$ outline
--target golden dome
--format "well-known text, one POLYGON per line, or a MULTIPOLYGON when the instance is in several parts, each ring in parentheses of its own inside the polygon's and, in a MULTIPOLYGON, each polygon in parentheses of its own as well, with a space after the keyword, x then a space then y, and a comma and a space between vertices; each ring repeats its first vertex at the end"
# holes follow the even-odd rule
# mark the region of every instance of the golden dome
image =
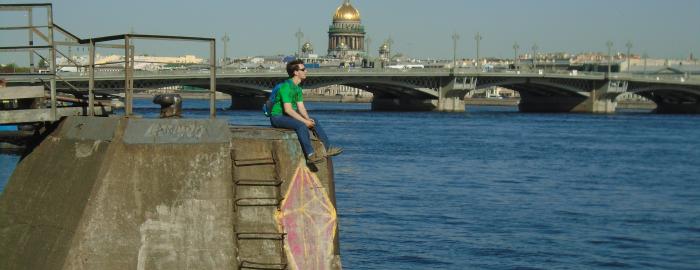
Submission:
POLYGON ((335 14, 333 18, 333 21, 360 21, 360 15, 359 11, 352 6, 349 2, 349 0, 346 0, 342 5, 337 8, 335 14))
POLYGON ((313 50, 313 46, 308 40, 302 47, 302 52, 312 52, 313 50))
POLYGON ((384 43, 384 44, 380 46, 379 50, 380 54, 388 53, 389 51, 389 45, 386 43, 384 43))

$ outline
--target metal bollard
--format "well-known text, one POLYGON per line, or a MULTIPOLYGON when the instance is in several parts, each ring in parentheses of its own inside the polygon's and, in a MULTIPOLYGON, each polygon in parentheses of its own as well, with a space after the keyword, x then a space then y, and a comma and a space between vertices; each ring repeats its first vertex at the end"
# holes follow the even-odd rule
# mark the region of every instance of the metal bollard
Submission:
POLYGON ((155 96, 153 100, 154 104, 158 104, 161 106, 160 115, 161 118, 180 118, 182 111, 182 97, 178 94, 161 94, 155 96))

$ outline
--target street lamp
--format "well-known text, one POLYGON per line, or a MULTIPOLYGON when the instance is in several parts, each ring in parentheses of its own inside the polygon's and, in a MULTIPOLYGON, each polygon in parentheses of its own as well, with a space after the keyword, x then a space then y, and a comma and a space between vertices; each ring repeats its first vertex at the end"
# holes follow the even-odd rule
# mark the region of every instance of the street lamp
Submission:
POLYGON ((532 47, 532 56, 533 68, 536 69, 537 69, 536 63, 536 59, 537 51, 539 48, 537 44, 535 43, 532 47))
POLYGON ((453 73, 456 69, 456 55, 457 41, 458 41, 460 37, 456 32, 451 36, 453 40, 453 68, 452 66, 453 73))
POLYGON ((517 66, 518 58, 518 49, 520 48, 518 43, 516 41, 513 46, 514 52, 514 66, 517 70, 516 64, 517 66))
POLYGON ((627 57, 626 55, 627 61, 627 72, 630 73, 631 73, 630 66, 630 61, 631 63, 630 56, 630 52, 633 45, 631 42, 632 41, 628 41, 625 46, 627 47, 627 57))
MULTIPOLYGON (((394 42, 394 41, 391 37, 390 35, 389 37, 386 41, 387 46, 388 45, 390 51, 393 46, 394 42)), ((387 58, 389 62, 390 64, 391 62, 391 58, 392 58, 390 54, 390 53, 387 54, 387 58)))
POLYGON ((612 49, 613 43, 612 41, 608 41, 607 40, 606 45, 608 48, 608 67, 607 76, 610 76, 611 71, 612 57, 612 49))
POLYGON ((224 68, 227 63, 227 48, 228 43, 230 40, 230 38, 226 32, 222 39, 223 43, 223 55, 222 68, 224 68))
POLYGON ((646 52, 644 52, 642 57, 643 57, 644 60, 643 61, 644 67, 643 72, 645 76, 647 72, 647 60, 648 56, 646 52))
POLYGON ((474 38, 476 42, 476 56, 477 68, 477 72, 481 71, 480 70, 479 52, 480 42, 482 39, 482 37, 479 32, 477 32, 474 38))
POLYGON ((295 38, 296 37, 298 41, 298 45, 297 56, 301 57, 301 41, 304 36, 304 35, 300 28, 299 29, 295 34, 295 38))

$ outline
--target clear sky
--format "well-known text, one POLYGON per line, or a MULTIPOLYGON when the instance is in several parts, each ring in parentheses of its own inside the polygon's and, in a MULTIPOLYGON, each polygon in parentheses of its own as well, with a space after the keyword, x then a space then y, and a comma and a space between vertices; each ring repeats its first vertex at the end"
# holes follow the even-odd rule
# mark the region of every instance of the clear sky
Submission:
MULTIPOLYGON (((481 43, 481 56, 512 57, 514 41, 519 43, 521 52, 529 50, 535 42, 542 51, 550 52, 557 51, 570 52, 607 51, 605 41, 612 40, 615 51, 626 51, 625 42, 633 42, 633 53, 647 52, 651 57, 668 58, 687 58, 692 51, 696 57, 700 56, 700 0, 502 0, 478 1, 470 0, 350 0, 359 11, 371 42, 372 54, 376 55, 380 43, 390 36, 394 41, 394 52, 400 52, 413 57, 452 59, 452 33, 459 33, 458 57, 471 58, 476 54, 474 36, 477 31, 484 37, 481 43)), ((327 49, 327 31, 334 12, 343 0, 307 0, 293 1, 263 0, 251 1, 229 0, 206 1, 162 0, 63 0, 53 1, 55 22, 82 38, 125 33, 133 29, 135 33, 217 37, 220 57, 222 52, 221 37, 227 32, 231 39, 228 48, 229 56, 236 57, 258 55, 291 54, 297 49, 297 43, 294 33, 301 28, 306 39, 313 43, 316 53, 323 55, 327 49)), ((144 46, 143 53, 168 55, 171 45, 144 46)), ((0 20, 1 25, 16 25, 14 17, 2 15, 0 20)), ((0 33, 0 39, 4 45, 11 38, 10 34, 0 33)), ((31 3, 24 1, 4 1, 0 3, 31 3)))

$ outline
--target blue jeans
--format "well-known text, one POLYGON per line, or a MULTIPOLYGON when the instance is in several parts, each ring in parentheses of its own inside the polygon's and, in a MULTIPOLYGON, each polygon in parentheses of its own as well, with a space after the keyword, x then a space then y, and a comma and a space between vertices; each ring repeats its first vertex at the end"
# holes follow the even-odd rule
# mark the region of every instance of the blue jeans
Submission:
MULTIPOLYGON (((291 117, 284 115, 279 116, 274 116, 270 117, 270 122, 273 127, 280 128, 291 129, 295 131, 300 142, 302 149, 307 157, 314 153, 314 150, 312 146, 310 137, 309 128, 303 123, 291 117)), ((317 136, 323 143, 324 147, 329 147, 329 140, 317 119, 312 118, 315 122, 315 126, 312 128, 315 132, 317 136)))

